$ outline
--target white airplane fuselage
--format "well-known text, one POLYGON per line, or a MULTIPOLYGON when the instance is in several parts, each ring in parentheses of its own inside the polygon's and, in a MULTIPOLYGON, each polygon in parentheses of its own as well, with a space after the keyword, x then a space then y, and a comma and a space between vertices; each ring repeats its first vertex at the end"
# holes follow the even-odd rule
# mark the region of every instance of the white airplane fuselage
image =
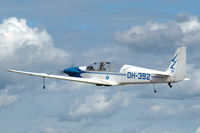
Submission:
POLYGON ((139 67, 128 65, 124 65, 119 72, 115 72, 97 71, 88 71, 86 70, 87 66, 77 67, 80 71, 81 69, 80 76, 80 77, 84 78, 99 79, 106 80, 110 82, 116 83, 116 85, 135 84, 140 84, 159 83, 164 83, 173 82, 170 78, 169 76, 164 76, 160 74, 164 74, 167 75, 167 73, 165 72, 149 69, 139 67))

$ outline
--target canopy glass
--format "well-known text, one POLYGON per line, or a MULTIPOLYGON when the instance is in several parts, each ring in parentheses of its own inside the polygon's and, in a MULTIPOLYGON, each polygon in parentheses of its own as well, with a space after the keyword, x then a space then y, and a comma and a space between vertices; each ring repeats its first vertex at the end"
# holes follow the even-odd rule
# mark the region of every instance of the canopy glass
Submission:
POLYGON ((86 70, 89 71, 101 71, 114 72, 118 72, 120 70, 121 66, 122 65, 117 65, 110 62, 96 62, 92 64, 88 66, 87 66, 86 70))

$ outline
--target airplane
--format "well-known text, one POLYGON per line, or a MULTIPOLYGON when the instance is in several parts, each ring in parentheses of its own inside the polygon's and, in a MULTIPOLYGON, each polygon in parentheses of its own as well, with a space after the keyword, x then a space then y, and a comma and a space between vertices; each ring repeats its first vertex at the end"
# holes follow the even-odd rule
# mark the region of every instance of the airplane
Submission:
MULTIPOLYGON (((43 89, 45 89, 45 78, 49 78, 79 82, 94 84, 97 86, 114 86, 118 85, 135 84, 152 84, 167 83, 171 89, 173 83, 174 83, 185 80, 189 80, 186 76, 186 47, 182 46, 183 47, 178 47, 172 59, 171 60, 170 64, 166 71, 162 71, 144 68, 125 64, 118 69, 114 69, 113 64, 110 62, 96 62, 88 66, 71 67, 69 68, 64 69, 63 71, 66 75, 67 76, 59 75, 55 75, 44 73, 39 73, 7 69, 8 72, 12 72, 22 74, 36 76, 43 77, 43 89)), ((156 94, 156 90, 154 85, 154 91, 156 94)))

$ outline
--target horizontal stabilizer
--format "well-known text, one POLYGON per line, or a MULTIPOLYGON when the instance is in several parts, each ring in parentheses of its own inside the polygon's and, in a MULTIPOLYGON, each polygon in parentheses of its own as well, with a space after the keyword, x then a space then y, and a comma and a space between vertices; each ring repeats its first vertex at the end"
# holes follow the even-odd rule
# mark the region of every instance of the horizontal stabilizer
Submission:
POLYGON ((166 72, 162 72, 164 73, 156 73, 155 76, 165 77, 172 76, 166 72))
POLYGON ((190 78, 185 78, 184 81, 192 80, 190 78))

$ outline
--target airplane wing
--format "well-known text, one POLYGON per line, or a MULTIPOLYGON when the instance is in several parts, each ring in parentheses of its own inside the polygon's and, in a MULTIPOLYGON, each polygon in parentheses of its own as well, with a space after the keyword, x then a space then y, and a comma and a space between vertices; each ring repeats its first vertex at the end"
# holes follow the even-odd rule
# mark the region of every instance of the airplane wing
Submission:
POLYGON ((57 79, 66 80, 78 82, 88 83, 92 84, 103 85, 107 86, 118 85, 116 82, 112 82, 107 80, 100 79, 86 78, 71 77, 67 76, 54 75, 50 75, 46 73, 37 73, 31 72, 21 71, 8 69, 7 71, 10 72, 18 73, 27 75, 36 76, 48 78, 52 78, 57 79))

